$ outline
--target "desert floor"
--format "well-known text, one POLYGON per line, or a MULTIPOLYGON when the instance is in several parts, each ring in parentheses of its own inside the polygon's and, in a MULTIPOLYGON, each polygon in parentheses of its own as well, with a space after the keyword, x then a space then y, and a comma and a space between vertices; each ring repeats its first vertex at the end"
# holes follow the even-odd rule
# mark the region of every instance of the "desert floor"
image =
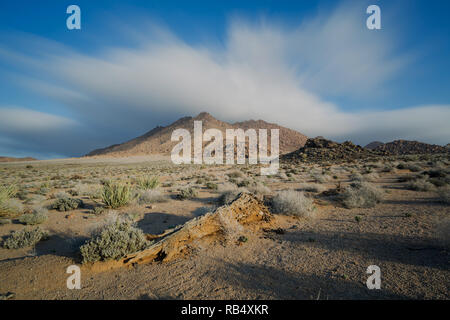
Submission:
MULTIPOLYGON (((0 248, 0 294, 13 292, 16 299, 450 299, 450 251, 440 228, 450 214, 449 205, 441 201, 435 191, 412 191, 405 187, 406 182, 398 182, 398 178, 418 174, 408 169, 395 169, 385 173, 382 169, 387 163, 361 163, 329 166, 324 178, 316 178, 323 168, 318 165, 283 166, 278 176, 258 176, 259 168, 250 166, 175 166, 167 158, 141 158, 131 159, 74 159, 0 164, 0 174, 3 184, 17 183, 22 191, 21 200, 25 208, 37 206, 47 207, 54 202, 58 192, 77 190, 75 197, 84 200, 84 208, 64 212, 48 209, 48 219, 39 226, 49 232, 49 239, 38 243, 34 248, 12 249, 0 248), (145 233, 157 234, 213 209, 221 192, 238 184, 245 187, 248 181, 266 186, 269 195, 285 189, 302 190, 307 183, 315 186, 320 190, 304 192, 315 201, 314 217, 299 217, 275 214, 276 227, 283 231, 242 232, 249 240, 239 245, 235 242, 200 246, 191 254, 172 261, 140 265, 130 269, 120 269, 98 272, 82 267, 81 290, 68 290, 66 267, 75 264, 82 266, 78 248, 100 227, 115 215, 129 215, 145 233), (158 176, 161 183, 158 189, 169 201, 143 204, 136 202, 119 209, 94 214, 92 209, 101 202, 97 194, 103 178, 131 182, 143 175, 158 176), (384 199, 373 208, 346 208, 333 197, 324 195, 321 191, 335 188, 340 181, 342 186, 349 185, 351 173, 363 171, 372 168, 367 178, 384 192, 384 199), (374 264, 381 268, 381 290, 368 290, 366 268, 374 264), (193 199, 181 200, 173 198, 180 190, 188 186, 195 188, 199 195, 193 199), (218 185, 218 190, 208 189, 205 185, 207 181, 218 185)), ((0 236, 4 239, 13 231, 36 226, 24 226, 15 216, 10 223, 0 225, 0 236)), ((423 170, 430 169, 425 161, 416 161, 423 170)))

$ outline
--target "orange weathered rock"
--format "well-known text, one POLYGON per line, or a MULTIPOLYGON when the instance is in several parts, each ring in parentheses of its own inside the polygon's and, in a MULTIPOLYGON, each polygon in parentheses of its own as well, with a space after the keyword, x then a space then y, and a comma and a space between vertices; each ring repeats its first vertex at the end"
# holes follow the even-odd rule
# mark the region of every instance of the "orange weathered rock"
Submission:
POLYGON ((258 199, 254 195, 247 193, 240 193, 234 201, 227 205, 221 206, 214 211, 193 219, 178 227, 167 230, 162 235, 147 235, 147 239, 155 241, 150 247, 142 251, 130 254, 118 261, 97 262, 88 266, 91 270, 100 271, 117 267, 129 267, 139 264, 161 261, 170 261, 177 257, 187 254, 197 247, 200 242, 226 241, 227 237, 234 232, 238 234, 244 230, 256 231, 256 230, 270 226, 272 216, 267 207, 258 199))

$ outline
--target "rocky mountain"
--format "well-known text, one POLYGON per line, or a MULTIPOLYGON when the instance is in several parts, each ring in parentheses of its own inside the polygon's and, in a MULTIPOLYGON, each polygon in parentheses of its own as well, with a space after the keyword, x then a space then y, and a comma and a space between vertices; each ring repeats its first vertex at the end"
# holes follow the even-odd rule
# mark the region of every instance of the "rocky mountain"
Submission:
MULTIPOLYGON (((251 128, 255 129, 279 129, 280 138, 279 142, 280 154, 292 152, 305 144, 307 137, 299 132, 271 123, 266 122, 262 120, 254 120, 232 123, 221 121, 215 118, 207 112, 203 112, 195 117, 184 117, 165 127, 159 126, 141 136, 123 143, 112 145, 108 147, 91 151, 85 156, 111 156, 113 157, 152 154, 159 154, 170 155, 173 148, 178 142, 171 142, 171 136, 173 131, 178 128, 183 128, 189 130, 193 138, 194 121, 202 121, 203 131, 207 129, 214 128, 221 130, 225 139, 225 130, 241 128, 245 130, 251 128)), ((270 139, 268 139, 268 148, 270 151, 270 139)), ((270 130, 267 131, 270 137, 270 130)))
POLYGON ((429 144, 416 141, 402 140, 397 140, 381 145, 380 145, 373 149, 375 151, 381 151, 396 155, 413 154, 423 154, 442 153, 446 153, 450 150, 445 147, 438 145, 429 144))
POLYGON ((37 159, 30 157, 18 158, 12 157, 8 157, 0 156, 0 162, 13 162, 28 161, 32 161, 37 160, 37 159))
POLYGON ((387 153, 383 151, 373 151, 354 144, 350 140, 343 143, 339 143, 319 137, 316 138, 308 139, 305 145, 297 150, 281 157, 281 161, 291 163, 318 163, 329 162, 333 163, 350 162, 357 159, 363 159, 374 158, 382 155, 386 155, 387 153))
POLYGON ((364 148, 372 150, 384 144, 383 142, 378 141, 374 141, 370 143, 365 146, 364 148))

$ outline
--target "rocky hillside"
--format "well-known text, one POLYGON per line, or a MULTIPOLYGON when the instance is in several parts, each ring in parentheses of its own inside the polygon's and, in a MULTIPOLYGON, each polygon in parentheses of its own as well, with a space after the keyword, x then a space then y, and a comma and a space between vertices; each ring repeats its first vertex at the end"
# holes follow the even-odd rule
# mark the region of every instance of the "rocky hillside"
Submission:
MULTIPOLYGON (((297 149, 305 144, 307 137, 299 132, 271 123, 266 122, 262 120, 252 120, 234 123, 233 124, 218 120, 208 113, 202 112, 196 117, 185 117, 180 119, 168 126, 164 127, 159 126, 141 136, 121 144, 114 145, 104 148, 95 150, 87 154, 87 156, 124 156, 154 154, 159 154, 170 155, 173 148, 178 142, 171 142, 171 136, 173 131, 178 128, 183 128, 188 129, 193 137, 194 120, 202 121, 203 131, 210 128, 215 128, 221 130, 225 139, 225 130, 238 128, 247 129, 251 128, 256 129, 280 129, 280 153, 283 154, 291 152, 297 149)), ((268 146, 270 151, 270 140, 268 140, 268 146)))
POLYGON ((308 139, 305 145, 297 150, 281 157, 281 161, 285 162, 300 163, 318 163, 329 162, 333 163, 350 162, 357 159, 368 159, 387 154, 387 152, 381 151, 373 151, 354 144, 350 140, 343 143, 339 143, 319 137, 317 138, 308 139))
POLYGON ((397 155, 412 154, 423 154, 444 153, 449 152, 447 148, 442 146, 429 144, 416 141, 402 140, 397 140, 380 145, 373 149, 374 151, 387 152, 391 154, 397 155))
POLYGON ((365 146, 364 148, 372 150, 384 144, 383 142, 378 141, 374 141, 370 143, 365 146))

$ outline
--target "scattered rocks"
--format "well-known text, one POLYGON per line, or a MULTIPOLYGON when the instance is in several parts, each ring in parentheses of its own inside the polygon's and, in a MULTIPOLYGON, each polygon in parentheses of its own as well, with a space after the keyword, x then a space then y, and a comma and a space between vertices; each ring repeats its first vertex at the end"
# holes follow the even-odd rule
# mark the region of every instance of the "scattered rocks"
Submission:
POLYGON ((288 162, 314 163, 329 162, 337 163, 346 162, 352 162, 358 159, 367 159, 374 158, 389 154, 385 151, 374 151, 363 148, 361 146, 353 144, 350 140, 343 143, 339 143, 319 137, 317 138, 308 139, 304 147, 281 157, 281 161, 288 162))
POLYGON ((428 154, 445 153, 450 152, 448 148, 438 145, 429 144, 416 141, 402 140, 396 140, 391 142, 384 144, 378 146, 373 149, 374 151, 383 152, 387 152, 394 155, 417 154, 428 154))

